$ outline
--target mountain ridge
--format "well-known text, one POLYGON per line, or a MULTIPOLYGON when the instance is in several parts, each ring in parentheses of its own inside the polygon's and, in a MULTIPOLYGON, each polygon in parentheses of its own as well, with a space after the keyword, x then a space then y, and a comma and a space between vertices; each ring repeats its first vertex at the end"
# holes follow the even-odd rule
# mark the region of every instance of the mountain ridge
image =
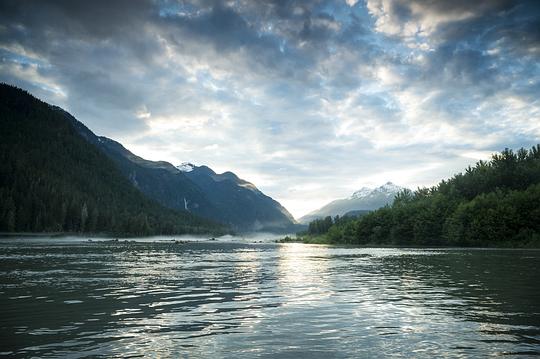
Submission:
POLYGON ((252 231, 282 231, 294 230, 297 224, 292 215, 277 201, 263 193, 252 183, 241 178, 229 171, 218 174, 208 167, 191 165, 191 170, 183 173, 201 188, 209 197, 213 205, 218 209, 226 223, 240 224, 241 227, 252 231))
POLYGON ((207 166, 196 166, 191 164, 191 171, 182 171, 167 161, 150 161, 134 154, 119 143, 105 137, 98 137, 100 145, 108 155, 115 159, 133 184, 149 197, 172 209, 185 209, 203 217, 223 223, 238 231, 244 232, 265 230, 284 231, 297 224, 291 214, 278 202, 261 192, 254 184, 240 178, 235 174, 229 171, 219 174, 207 166))
POLYGON ((283 232, 297 230, 295 218, 277 201, 261 192, 253 183, 240 178, 230 170, 219 174, 206 165, 196 166, 189 162, 185 162, 177 166, 165 161, 153 161, 147 160, 131 152, 120 143, 112 139, 102 136, 97 136, 83 124, 61 108, 57 107, 73 124, 83 137, 100 149, 116 162, 122 172, 136 188, 143 192, 146 196, 169 208, 177 210, 187 210, 199 216, 228 225, 235 230, 240 232, 263 231, 274 231, 283 232))

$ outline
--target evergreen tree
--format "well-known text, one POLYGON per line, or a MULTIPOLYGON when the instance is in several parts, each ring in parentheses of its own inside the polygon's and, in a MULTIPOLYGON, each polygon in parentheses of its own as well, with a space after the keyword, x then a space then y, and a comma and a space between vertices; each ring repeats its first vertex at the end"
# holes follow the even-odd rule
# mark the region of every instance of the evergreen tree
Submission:
POLYGON ((336 221, 328 228, 324 227, 321 233, 321 220, 310 223, 308 234, 317 234, 326 233, 328 241, 341 243, 370 244, 493 246, 503 245, 508 246, 520 245, 540 246, 540 144, 528 150, 523 148, 515 152, 507 148, 499 154, 494 154, 490 162, 481 161, 450 179, 441 181, 438 185, 430 188, 421 188, 414 192, 406 190, 397 195, 392 205, 384 207, 355 220, 353 224, 336 221))

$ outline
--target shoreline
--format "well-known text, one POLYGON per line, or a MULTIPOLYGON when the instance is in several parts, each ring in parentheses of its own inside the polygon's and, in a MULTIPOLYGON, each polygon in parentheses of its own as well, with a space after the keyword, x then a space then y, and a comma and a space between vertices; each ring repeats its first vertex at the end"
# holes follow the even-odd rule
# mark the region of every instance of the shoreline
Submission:
POLYGON ((134 234, 121 234, 99 233, 90 233, 68 232, 0 232, 0 238, 11 238, 15 237, 32 238, 48 237, 55 238, 69 237, 94 238, 126 239, 127 238, 148 238, 160 236, 177 236, 210 237, 210 238, 223 236, 212 233, 203 233, 159 234, 140 235, 134 234))
MULTIPOLYGON (((370 243, 364 244, 357 244, 333 242, 329 242, 321 240, 304 240, 301 238, 294 238, 287 236, 282 238, 269 241, 256 240, 246 243, 257 244, 265 243, 282 244, 290 244, 294 243, 299 244, 339 247, 373 249, 390 249, 394 248, 401 249, 453 250, 540 250, 540 246, 533 246, 521 243, 517 243, 493 245, 469 246, 435 245, 385 244, 370 243)), ((79 239, 85 239, 90 242, 95 238, 103 239, 108 242, 132 242, 127 239, 149 239, 155 237, 178 237, 169 240, 169 241, 181 243, 186 242, 221 242, 216 239, 222 236, 187 234, 163 234, 139 236, 113 236, 106 234, 87 234, 63 232, 51 232, 45 233, 25 232, 9 233, 2 232, 0 235, 0 240, 13 238, 28 239, 47 238, 56 239, 60 239, 68 237, 75 237, 79 239), (198 240, 190 240, 186 241, 182 240, 183 236, 195 237, 198 240)), ((237 236, 240 238, 245 238, 245 236, 237 236)))
POLYGON ((434 244, 423 245, 415 244, 379 244, 375 243, 357 244, 349 243, 331 242, 323 237, 316 237, 308 239, 307 237, 296 238, 288 237, 289 236, 276 240, 276 243, 284 244, 289 243, 298 243, 312 245, 319 245, 362 248, 413 248, 436 249, 523 249, 540 250, 540 243, 523 243, 519 242, 515 243, 500 243, 486 244, 484 243, 479 246, 458 246, 454 245, 434 244))

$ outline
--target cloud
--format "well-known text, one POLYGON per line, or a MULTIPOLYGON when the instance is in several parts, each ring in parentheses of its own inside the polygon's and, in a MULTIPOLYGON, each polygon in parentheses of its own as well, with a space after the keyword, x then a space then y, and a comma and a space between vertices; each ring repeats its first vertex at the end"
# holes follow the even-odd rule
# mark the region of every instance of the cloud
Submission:
POLYGON ((375 27, 377 31, 396 36, 407 37, 421 36, 425 37, 429 36, 438 30, 438 28, 449 23, 461 22, 467 20, 510 9, 517 5, 515 2, 504 0, 483 0, 471 2, 464 0, 451 1, 447 0, 437 1, 405 0, 367 0, 367 10, 376 18, 375 27))
POLYGON ((348 196, 355 188, 390 180, 409 187, 432 184, 490 153, 508 147, 528 146, 540 141, 540 67, 540 9, 537 1, 412 1, 368 0, 364 2, 336 0, 298 1, 126 1, 115 0, 88 2, 27 0, 0 2, 0 80, 19 85, 47 101, 63 106, 99 134, 116 138, 138 154, 151 159, 206 164, 219 171, 231 170, 254 183, 299 216, 332 199, 348 196))

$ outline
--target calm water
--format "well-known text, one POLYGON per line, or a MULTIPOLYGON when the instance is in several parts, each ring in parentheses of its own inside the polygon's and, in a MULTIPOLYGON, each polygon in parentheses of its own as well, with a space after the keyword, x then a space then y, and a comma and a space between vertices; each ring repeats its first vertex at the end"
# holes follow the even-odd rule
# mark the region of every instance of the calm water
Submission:
POLYGON ((439 250, 338 248, 314 245, 230 242, 173 243, 169 241, 116 243, 49 239, 2 240, 0 244, 0 348, 1 357, 140 357, 243 358, 266 357, 289 358, 327 358, 399 356, 404 357, 474 357, 494 355, 532 356, 540 354, 540 251, 502 250, 439 250))

